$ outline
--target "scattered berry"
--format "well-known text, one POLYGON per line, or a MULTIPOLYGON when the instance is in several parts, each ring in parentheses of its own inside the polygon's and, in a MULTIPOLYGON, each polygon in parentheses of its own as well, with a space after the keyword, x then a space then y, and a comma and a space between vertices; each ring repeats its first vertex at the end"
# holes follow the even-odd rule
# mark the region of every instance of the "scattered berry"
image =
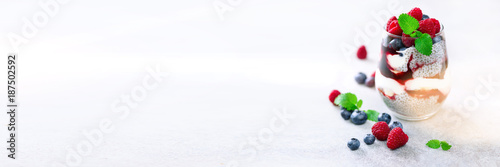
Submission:
POLYGON ((441 26, 438 20, 437 20, 433 18, 428 19, 431 20, 434 24, 434 29, 435 33, 436 33, 440 32, 441 28, 441 26))
POLYGON ((376 73, 375 70, 371 75, 371 77, 375 77, 376 73))
POLYGON ((355 77, 355 81, 359 84, 364 84, 366 79, 367 79, 367 76, 363 73, 362 72, 358 73, 355 77))
POLYGON ((389 46, 395 50, 398 50, 402 47, 404 47, 401 39, 397 38, 396 38, 392 40, 391 40, 389 44, 389 46))
POLYGON ((409 47, 413 46, 415 41, 415 38, 413 38, 406 34, 403 34, 402 37, 402 41, 404 45, 404 46, 409 47))
POLYGON ((352 113, 351 118, 351 122, 355 124, 356 125, 360 125, 364 124, 367 120, 368 117, 366 113, 360 110, 356 110, 352 113))
POLYGON ((390 27, 390 25, 393 21, 397 21, 397 17, 395 16, 394 16, 390 18, 386 25, 386 31, 389 31, 390 29, 391 28, 393 27, 390 27))
POLYGON ((422 19, 423 20, 429 19, 429 16, 425 14, 423 14, 422 19))
POLYGON ((401 128, 397 127, 396 128, 390 131, 388 138, 387 144, 388 148, 392 149, 393 150, 405 145, 407 143, 409 138, 408 138, 407 134, 405 134, 401 128))
POLYGON ((351 116, 352 112, 349 111, 345 109, 341 111, 341 115, 344 120, 349 120, 351 116))
POLYGON ((378 116, 378 121, 383 121, 387 123, 388 124, 389 124, 391 120, 391 116, 390 115, 386 113, 383 113, 378 116))
POLYGON ((364 142, 368 145, 369 145, 373 144, 375 140, 375 136, 371 134, 367 134, 365 138, 364 137, 364 142))
POLYGON ((352 150, 357 150, 359 148, 360 144, 359 140, 355 138, 352 138, 347 144, 348 147, 352 150))
POLYGON ((368 77, 370 78, 366 79, 365 84, 367 87, 374 87, 375 85, 375 78, 373 77, 368 77))
POLYGON ((413 17, 419 21, 422 20, 423 14, 420 8, 417 7, 413 8, 409 13, 408 11, 408 15, 412 16, 413 17))
POLYGON ((329 96, 329 100, 332 101, 330 102, 336 106, 339 106, 334 103, 334 102, 337 97, 341 94, 338 90, 333 90, 329 96))
POLYGON ((398 121, 394 121, 390 126, 390 128, 391 130, 397 127, 401 127, 399 128, 403 129, 403 125, 399 122, 398 121))
POLYGON ((441 36, 437 36, 432 39, 433 43, 436 43, 441 41, 442 39, 442 37, 441 36))
POLYGON ((372 126, 372 134, 379 140, 383 141, 387 140, 388 134, 389 136, 390 129, 386 122, 381 121, 376 123, 372 126))
POLYGON ((418 30, 423 33, 427 33, 432 36, 430 37, 435 37, 435 28, 434 21, 431 19, 425 19, 427 20, 423 20, 419 22, 419 26, 418 30))
POLYGON ((366 59, 367 55, 367 51, 365 46, 363 45, 358 49, 357 53, 357 57, 360 59, 366 59))

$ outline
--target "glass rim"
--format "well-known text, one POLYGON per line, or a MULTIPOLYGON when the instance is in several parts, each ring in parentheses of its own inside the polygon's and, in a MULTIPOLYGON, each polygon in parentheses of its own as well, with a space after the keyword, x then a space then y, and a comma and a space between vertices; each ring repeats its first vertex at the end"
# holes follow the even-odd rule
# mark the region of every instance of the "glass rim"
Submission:
MULTIPOLYGON (((400 35, 396 35, 388 32, 386 29, 387 25, 385 25, 384 28, 385 34, 391 36, 391 37, 402 38, 402 34, 400 37, 400 35)), ((441 26, 441 28, 439 32, 434 35, 436 36, 440 36, 444 31, 444 26, 443 24, 439 25, 441 26)), ((418 39, 415 37, 409 37, 413 39, 418 39)))

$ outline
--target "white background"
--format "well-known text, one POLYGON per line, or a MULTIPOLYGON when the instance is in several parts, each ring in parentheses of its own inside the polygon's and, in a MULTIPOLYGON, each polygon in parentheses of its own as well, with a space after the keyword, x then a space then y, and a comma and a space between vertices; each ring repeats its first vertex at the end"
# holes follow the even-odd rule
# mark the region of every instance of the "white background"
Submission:
MULTIPOLYGON (((498 126, 499 113, 500 74, 498 68, 499 27, 500 1, 395 1, 398 9, 395 14, 406 12, 417 5, 425 13, 441 21, 445 27, 450 67, 454 81, 452 91, 440 112, 429 120, 418 122, 403 122, 405 131, 410 139, 406 146, 394 151, 389 150, 383 142, 378 141, 373 145, 362 144, 358 151, 350 151, 345 144, 352 136, 361 139, 370 131, 372 121, 358 127, 342 119, 338 108, 332 107, 327 97, 332 89, 354 93, 364 100, 363 108, 390 113, 375 90, 355 84, 353 77, 358 72, 370 73, 375 70, 380 51, 381 32, 367 33, 364 29, 371 24, 378 24, 373 13, 390 10, 388 1, 376 0, 365 1, 299 0, 243 0, 220 18, 213 5, 216 0, 164 1, 121 1, 71 0, 66 3, 59 3, 59 11, 50 17, 47 24, 37 27, 38 32, 19 48, 19 79, 18 148, 16 160, 7 159, 6 141, 0 143, 0 166, 50 166, 58 164, 94 167, 121 166, 226 166, 236 161, 241 166, 390 166, 406 164, 413 166, 457 165, 462 166, 500 166, 500 130, 498 126), (123 95, 130 95, 148 74, 145 68, 158 66, 167 76, 155 90, 148 91, 145 99, 124 119, 119 119, 120 113, 112 112, 112 104, 123 95), (88 142, 83 132, 98 129, 100 120, 113 119, 114 130, 104 135, 103 142, 93 147, 88 156, 80 156, 81 161, 68 163, 67 158, 82 143, 88 142), (244 150, 255 150, 254 154, 241 152, 240 146, 259 136, 277 116, 273 112, 285 110, 295 115, 283 131, 273 133, 270 143, 258 144, 262 149, 246 144, 244 150), (358 48, 355 37, 364 34, 368 37, 363 43, 368 47, 368 60, 358 61, 353 54, 344 54, 341 49, 342 43, 358 48), (431 139, 445 140, 454 146, 449 151, 435 150, 426 147, 425 143, 431 139), (497 84, 487 92, 479 78, 492 78, 497 84), (476 94, 477 89, 490 95, 479 100, 476 94), (453 109, 454 106, 470 106, 453 109)), ((6 64, 6 55, 14 51, 9 40, 9 32, 23 36, 24 18, 32 22, 35 15, 45 13, 39 3, 48 0, 34 1, 5 1, 0 4, 0 54, 5 56, 0 64, 6 64)), ((6 127, 0 129, 1 139, 8 139, 6 127)), ((8 124, 8 114, 0 114, 2 124, 8 124)), ((0 77, 7 78, 5 71, 0 77)), ((226 0, 219 1, 228 4, 226 0)))

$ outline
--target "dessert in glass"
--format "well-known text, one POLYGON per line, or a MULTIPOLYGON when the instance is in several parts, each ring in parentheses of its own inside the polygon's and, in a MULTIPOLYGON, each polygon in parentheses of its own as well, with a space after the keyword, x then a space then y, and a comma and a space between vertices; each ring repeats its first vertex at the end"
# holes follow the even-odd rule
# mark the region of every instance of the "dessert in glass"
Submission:
POLYGON ((381 57, 375 78, 376 88, 388 108, 393 111, 397 117, 406 120, 421 120, 429 118, 437 112, 449 93, 451 84, 449 73, 447 69, 448 63, 444 33, 444 27, 436 20, 420 13, 420 17, 416 14, 411 12, 407 14, 418 20, 420 25, 418 31, 429 34, 432 39, 432 52, 428 55, 424 55, 416 49, 415 44, 416 37, 412 37, 402 32, 401 28, 397 24, 398 20, 395 16, 390 19, 386 27, 386 33, 383 39, 381 57))

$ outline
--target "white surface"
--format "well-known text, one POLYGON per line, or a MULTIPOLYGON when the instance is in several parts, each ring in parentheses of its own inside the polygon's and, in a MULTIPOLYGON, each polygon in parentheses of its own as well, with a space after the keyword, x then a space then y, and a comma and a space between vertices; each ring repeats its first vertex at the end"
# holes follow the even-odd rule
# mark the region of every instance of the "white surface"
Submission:
MULTIPOLYGON (((402 13, 418 5, 432 17, 436 17, 445 25, 450 67, 453 77, 453 87, 441 113, 424 122, 403 122, 405 131, 410 137, 407 145, 395 151, 390 151, 383 142, 377 141, 371 147, 362 143, 358 151, 350 151, 345 144, 352 136, 361 139, 370 131, 371 121, 359 127, 342 119, 337 108, 331 106, 327 97, 331 90, 351 91, 364 100, 363 108, 375 109, 381 112, 388 112, 376 90, 354 84, 353 75, 360 71, 370 73, 375 70, 380 47, 380 35, 369 36, 368 46, 369 60, 361 61, 343 56, 340 47, 342 43, 354 44, 353 37, 373 19, 370 12, 387 9, 386 1, 284 1, 245 0, 226 15, 225 21, 219 20, 210 0, 191 1, 71 1, 61 7, 60 12, 25 45, 20 50, 20 99, 18 156, 16 160, 6 159, 6 151, 0 155, 0 166, 50 166, 55 163, 65 163, 69 148, 74 148, 85 139, 83 132, 98 127, 101 120, 107 118, 114 120, 114 131, 105 135, 103 143, 94 147, 90 155, 83 157, 79 166, 225 166, 234 159, 242 166, 392 166, 406 164, 410 166, 500 166, 500 129, 497 125, 500 115, 498 102, 500 91, 498 83, 489 97, 478 101, 478 108, 450 110, 477 98, 476 89, 482 85, 478 78, 491 76, 496 82, 500 81, 500 74, 497 67, 499 60, 496 49, 500 43, 493 27, 500 27, 497 17, 500 13, 498 1, 476 1, 472 2, 450 1, 401 1, 402 13), (119 114, 111 112, 111 104, 140 84, 147 73, 144 67, 157 65, 170 75, 136 107, 126 119, 118 119, 119 114), (274 135, 272 142, 258 152, 253 160, 246 160, 250 154, 239 154, 239 146, 269 126, 275 116, 273 111, 284 108, 295 114, 283 131, 274 135), (448 151, 428 149, 424 144, 431 139, 446 140, 454 146, 448 151)), ((21 32, 23 17, 32 17, 40 8, 36 2, 4 2, 0 8, 2 34, 21 32)), ((0 53, 5 55, 12 50, 6 36, 0 40, 0 53)), ((1 121, 6 122, 7 114, 0 114, 1 121)), ((6 139, 6 128, 1 128, 0 132, 6 139)))

